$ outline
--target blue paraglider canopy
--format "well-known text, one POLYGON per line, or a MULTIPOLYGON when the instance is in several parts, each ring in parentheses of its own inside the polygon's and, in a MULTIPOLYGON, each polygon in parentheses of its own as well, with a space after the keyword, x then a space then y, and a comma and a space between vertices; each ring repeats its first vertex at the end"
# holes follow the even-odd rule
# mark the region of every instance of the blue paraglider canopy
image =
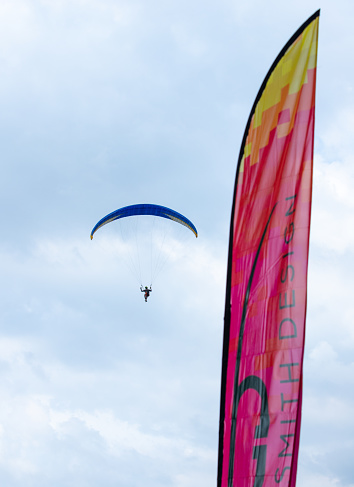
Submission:
POLYGON ((190 220, 181 214, 173 210, 163 206, 152 204, 137 204, 124 207, 110 213, 101 219, 94 227, 91 233, 90 237, 92 241, 95 232, 104 225, 118 219, 139 215, 150 215, 164 218, 172 220, 185 226, 191 230, 197 238, 198 234, 196 227, 190 220))

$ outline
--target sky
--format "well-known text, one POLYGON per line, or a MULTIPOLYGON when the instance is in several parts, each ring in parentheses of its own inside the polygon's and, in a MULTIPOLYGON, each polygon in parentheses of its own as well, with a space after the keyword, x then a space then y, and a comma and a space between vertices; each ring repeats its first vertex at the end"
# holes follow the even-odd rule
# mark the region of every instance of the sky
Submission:
POLYGON ((139 487, 216 487, 221 364, 228 235, 237 158, 248 116, 259 88, 275 57, 299 26, 320 7, 313 200, 309 267, 303 410, 297 487, 353 487, 354 412, 354 305, 352 277, 354 273, 354 41, 352 0, 322 1, 246 0, 144 0, 0 0, 0 218, 0 484, 9 487, 139 487), (192 219, 200 237, 183 240, 162 270, 146 304, 138 284, 123 261, 121 238, 112 225, 90 240, 91 229, 100 218, 119 207, 137 203, 155 203, 170 207, 192 219))

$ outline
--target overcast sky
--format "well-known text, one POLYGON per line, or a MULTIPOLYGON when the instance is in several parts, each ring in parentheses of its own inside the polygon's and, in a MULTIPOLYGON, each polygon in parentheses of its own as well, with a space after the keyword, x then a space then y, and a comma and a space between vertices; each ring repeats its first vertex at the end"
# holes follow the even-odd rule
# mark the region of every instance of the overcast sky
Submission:
POLYGON ((303 415, 297 487, 354 487, 354 299, 353 295, 354 255, 354 1, 286 0, 0 0, 0 206, 1 226, 0 259, 0 484, 5 487, 216 487, 222 338, 229 223, 237 157, 247 119, 262 80, 284 44, 308 17, 321 7, 319 39, 313 202, 309 270, 307 326, 305 354, 303 415), (186 239, 159 276, 146 304, 137 283, 123 262, 119 233, 105 227, 91 243, 89 235, 94 224, 108 212, 133 203, 158 203, 185 214, 198 227, 199 238, 186 239))

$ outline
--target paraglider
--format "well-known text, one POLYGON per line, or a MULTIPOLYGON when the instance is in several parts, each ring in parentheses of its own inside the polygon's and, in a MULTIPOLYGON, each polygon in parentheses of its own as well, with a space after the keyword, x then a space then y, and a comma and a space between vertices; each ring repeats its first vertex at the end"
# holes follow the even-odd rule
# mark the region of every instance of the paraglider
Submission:
MULTIPOLYGON (((178 249, 181 245, 181 239, 188 237, 189 232, 182 229, 184 227, 198 237, 197 229, 191 221, 182 214, 164 206, 153 204, 136 204, 117 209, 100 219, 93 228, 90 235, 91 241, 96 232, 105 225, 119 219, 119 228, 121 233, 122 241, 126 244, 128 257, 125 262, 135 276, 140 282, 140 290, 144 293, 145 303, 152 292, 152 283, 149 287, 143 285, 144 280, 151 283, 167 260, 178 253, 178 249), (168 239, 170 233, 175 234, 176 227, 181 228, 178 237, 168 239), (177 244, 177 253, 174 253, 173 243, 177 244), (162 225, 162 234, 157 233, 162 225), (143 278, 142 268, 146 272, 143 278), (163 222, 170 219, 170 223, 163 222), (175 227, 174 223, 179 224, 175 227)), ((122 258, 124 253, 122 250, 122 258)))
POLYGON ((151 285, 149 289, 146 285, 144 289, 142 285, 140 288, 141 292, 145 292, 144 293, 145 302, 147 302, 147 298, 149 297, 151 292, 152 292, 152 287, 151 285))

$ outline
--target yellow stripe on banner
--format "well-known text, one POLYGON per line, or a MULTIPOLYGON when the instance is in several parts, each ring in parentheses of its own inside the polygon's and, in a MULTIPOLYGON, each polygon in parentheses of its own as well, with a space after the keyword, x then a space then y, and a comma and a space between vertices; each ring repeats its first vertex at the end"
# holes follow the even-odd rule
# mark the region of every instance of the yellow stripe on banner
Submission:
POLYGON ((270 132, 278 126, 279 114, 286 109, 290 109, 291 118, 287 125, 279 128, 278 136, 284 136, 292 130, 297 111, 298 97, 302 88, 308 81, 308 72, 316 67, 318 19, 306 27, 301 35, 288 49, 275 67, 269 78, 257 104, 250 125, 243 156, 239 170, 243 172, 243 159, 250 156, 250 166, 259 162, 259 150, 266 147, 269 141, 270 132))
POLYGON ((312 69, 316 67, 316 61, 317 43, 312 40, 317 37, 318 19, 309 25, 298 39, 288 50, 275 68, 269 79, 265 89, 256 108, 254 119, 254 128, 258 127, 262 122, 262 118, 263 112, 278 104, 281 100, 281 93, 283 89, 289 85, 289 94, 293 94, 298 92, 307 79, 307 70, 312 69))

